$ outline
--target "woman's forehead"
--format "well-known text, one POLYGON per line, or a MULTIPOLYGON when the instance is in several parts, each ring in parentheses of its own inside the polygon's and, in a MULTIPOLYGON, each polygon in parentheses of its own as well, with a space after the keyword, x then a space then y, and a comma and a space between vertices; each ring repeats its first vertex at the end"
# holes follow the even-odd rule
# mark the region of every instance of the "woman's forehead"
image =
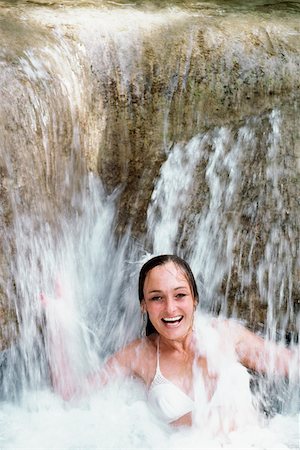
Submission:
POLYGON ((151 282, 160 282, 162 283, 170 281, 177 281, 189 285, 189 281, 186 273, 183 268, 173 262, 168 262, 162 265, 159 265, 150 270, 146 276, 145 280, 145 284, 151 282))

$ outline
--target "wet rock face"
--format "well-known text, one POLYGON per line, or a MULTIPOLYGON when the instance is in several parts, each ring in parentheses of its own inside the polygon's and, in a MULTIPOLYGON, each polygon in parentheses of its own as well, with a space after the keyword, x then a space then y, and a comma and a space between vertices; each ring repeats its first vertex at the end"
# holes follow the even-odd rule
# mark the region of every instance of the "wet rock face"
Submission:
MULTIPOLYGON (((279 293, 281 299, 273 314, 287 311, 287 321, 292 330, 299 298, 297 279, 299 275, 299 257, 295 242, 299 228, 299 116, 300 28, 298 12, 245 11, 241 13, 214 8, 202 11, 187 8, 182 10, 144 11, 140 9, 121 10, 23 7, 19 9, 7 7, 1 31, 4 44, 1 55, 1 101, 0 112, 2 141, 0 151, 1 232, 11 238, 3 246, 1 260, 3 271, 1 294, 4 306, 7 301, 6 278, 10 278, 8 256, 16 253, 12 231, 17 213, 24 211, 58 229, 55 216, 72 213, 79 208, 77 193, 81 188, 81 179, 87 171, 98 172, 108 193, 120 187, 118 216, 116 226, 119 236, 131 224, 133 236, 153 250, 153 243, 144 236, 148 231, 146 218, 154 186, 162 166, 176 143, 186 143, 198 133, 212 133, 205 155, 193 170, 195 179, 187 204, 187 209, 181 214, 176 249, 197 260, 188 233, 210 209, 212 190, 207 180, 208 162, 215 149, 213 142, 214 133, 223 127, 229 130, 233 146, 242 127, 256 120, 255 147, 236 169, 240 171, 241 183, 231 210, 224 208, 221 217, 224 229, 231 226, 239 236, 234 242, 229 267, 212 292, 222 292, 228 301, 228 312, 247 318, 252 323, 263 322, 269 306, 264 282, 258 283, 257 279, 274 224, 278 230, 279 240, 285 239, 291 244, 273 255, 276 264, 285 264, 286 258, 292 258, 290 286, 277 284, 272 294, 279 293), (281 166, 282 173, 275 184, 266 179, 267 165, 265 155, 270 122, 267 118, 274 107, 280 113, 280 151, 276 156, 276 174, 281 166), (252 279, 245 281, 247 266, 252 279), (257 208, 250 214, 248 206, 255 204, 257 208), (277 190, 279 195, 269 195, 269 190, 277 190), (264 306, 257 308, 263 295, 264 306)), ((269 267, 262 270, 262 278, 269 278, 269 267)), ((220 304, 217 300, 209 309, 221 310, 220 304)), ((220 254, 217 264, 226 256, 220 254)), ((231 176, 224 171, 222 178, 231 176)))
MULTIPOLYGON (((108 187, 113 188, 121 182, 126 186, 123 196, 124 206, 121 221, 128 222, 128 213, 133 216, 134 224, 143 224, 149 193, 161 163, 165 158, 165 154, 174 143, 186 141, 199 132, 217 126, 233 124, 240 125, 249 115, 258 115, 277 105, 281 105, 290 94, 294 95, 298 91, 299 51, 296 41, 292 39, 287 43, 286 36, 290 34, 285 23, 280 21, 260 20, 258 26, 254 17, 241 18, 236 16, 219 19, 211 18, 179 17, 170 25, 163 24, 151 31, 140 33, 138 39, 138 55, 132 51, 134 61, 130 62, 126 75, 115 66, 114 76, 109 78, 108 83, 101 83, 105 88, 103 95, 108 111, 105 135, 99 155, 98 170, 108 187), (132 198, 140 188, 144 194, 134 207, 132 198), (291 70, 286 71, 287 64, 291 70)), ((110 43, 113 47, 115 60, 121 60, 122 54, 117 44, 110 43)), ((95 76, 101 78, 99 66, 101 59, 95 66, 95 76)))

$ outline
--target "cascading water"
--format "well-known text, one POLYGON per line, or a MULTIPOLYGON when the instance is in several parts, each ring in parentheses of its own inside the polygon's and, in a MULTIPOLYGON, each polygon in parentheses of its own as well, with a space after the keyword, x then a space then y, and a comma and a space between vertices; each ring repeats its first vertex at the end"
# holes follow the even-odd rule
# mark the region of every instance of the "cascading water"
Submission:
MULTIPOLYGON (((185 91, 191 82, 188 76, 196 38, 190 31, 183 52, 183 76, 172 75, 172 67, 167 67, 165 101, 155 119, 153 105, 146 100, 156 93, 151 83, 157 82, 159 95, 163 92, 161 74, 153 62, 153 80, 142 72, 143 52, 139 46, 143 25, 134 26, 131 21, 119 28, 120 15, 109 12, 101 18, 102 40, 95 34, 93 45, 84 47, 89 38, 88 30, 82 26, 78 43, 71 27, 81 23, 80 10, 66 15, 67 33, 61 31, 55 15, 50 8, 45 14, 53 33, 48 47, 43 45, 43 29, 36 31, 34 46, 25 20, 18 32, 23 39, 11 52, 3 53, 1 124, 4 138, 1 147, 1 222, 2 244, 0 291, 6 302, 7 323, 2 332, 1 374, 0 447, 4 449, 37 448, 89 449, 94 448, 297 448, 299 439, 298 421, 299 393, 295 380, 296 362, 291 368, 290 378, 277 384, 271 379, 252 379, 253 393, 249 389, 249 375, 212 348, 211 358, 225 369, 230 362, 231 377, 222 377, 218 392, 228 422, 233 410, 239 418, 237 429, 224 436, 217 433, 208 416, 208 407, 200 382, 196 389, 197 409, 196 426, 191 429, 172 430, 160 423, 147 406, 145 389, 135 380, 119 380, 80 399, 66 402, 53 392, 49 378, 49 367, 56 358, 51 341, 55 332, 65 349, 69 366, 56 367, 61 380, 72 389, 69 374, 79 384, 84 384, 87 375, 96 371, 106 357, 139 335, 141 322, 137 292, 137 277, 142 262, 151 254, 174 252, 188 259, 199 282, 204 283, 200 306, 199 327, 209 346, 214 337, 206 323, 207 315, 219 313, 245 320, 264 335, 283 342, 287 336, 294 346, 298 333, 294 283, 299 269, 299 206, 291 201, 299 179, 294 143, 286 133, 299 110, 298 100, 291 101, 293 116, 281 105, 243 116, 241 120, 212 126, 210 118, 203 128, 199 112, 191 114, 196 124, 194 128, 187 123, 188 134, 179 134, 185 91), (126 227, 120 227, 124 186, 108 191, 104 182, 114 177, 113 152, 114 130, 123 131, 122 145, 133 139, 120 156, 121 177, 132 177, 128 160, 136 158, 139 178, 151 178, 151 170, 137 158, 134 147, 134 132, 121 119, 138 123, 136 135, 144 136, 135 106, 142 92, 146 92, 140 113, 160 130, 149 149, 149 163, 161 164, 147 208, 146 232, 138 235, 128 213, 126 227), (100 164, 106 155, 94 156, 93 147, 109 152, 101 177, 87 170, 100 164), (19 102, 23 100, 27 109, 22 112, 10 103, 9 86, 19 102), (121 27, 131 37, 131 28, 138 30, 128 46, 121 27), (97 79, 88 76, 89 59, 97 79), (157 141, 161 153, 151 160, 157 141), (109 88, 119 83, 118 98, 109 88), (109 107, 116 101, 121 111, 117 113, 109 107), (27 171, 32 176, 31 183, 26 182, 27 171), (175 103, 178 107, 178 117, 171 106, 175 103), (109 95, 101 99, 106 88, 109 95), (108 41, 113 40, 114 53, 108 41), (21 148, 22 155, 12 151, 21 148)), ((132 11, 133 17, 147 20, 148 33, 175 17, 179 22, 189 14, 185 12, 167 11, 166 16, 132 11)), ((140 202, 138 184, 130 199, 133 205, 140 202)), ((209 37, 213 49, 219 44, 212 32, 209 37)), ((96 11, 91 25, 96 34, 98 17, 96 11)), ((32 16, 44 18, 39 8, 32 16)), ((288 65, 292 73, 294 61, 292 55, 288 65)), ((8 34, 12 18, 7 15, 7 30, 8 34)), ((148 46, 149 58, 155 50, 148 46)), ((125 17, 130 17, 131 11, 124 10, 125 17)), ((200 17, 206 8, 200 5, 200 17)), ((188 97, 194 107, 194 96, 188 97)), ((211 9, 221 13, 214 4, 211 9)))

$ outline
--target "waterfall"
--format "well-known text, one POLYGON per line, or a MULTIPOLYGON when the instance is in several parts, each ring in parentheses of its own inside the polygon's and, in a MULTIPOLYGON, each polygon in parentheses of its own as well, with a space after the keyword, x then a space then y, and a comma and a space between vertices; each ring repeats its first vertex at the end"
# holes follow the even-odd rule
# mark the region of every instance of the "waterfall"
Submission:
MULTIPOLYGON (((140 335, 142 325, 137 290, 139 268, 151 254, 176 253, 189 261, 200 287, 200 316, 220 315, 244 321, 249 327, 272 340, 296 346, 299 330, 299 140, 299 9, 293 2, 270 9, 258 2, 247 8, 240 4, 205 3, 180 5, 168 8, 101 1, 92 5, 47 5, 3 2, 0 34, 4 43, 0 53, 0 131, 0 225, 1 239, 0 270, 0 447, 6 450, 21 448, 222 448, 296 448, 299 437, 297 426, 300 400, 298 387, 289 379, 279 382, 253 377, 251 398, 258 411, 256 420, 242 425, 225 440, 205 432, 202 427, 171 432, 159 423, 147 406, 144 388, 135 380, 120 380, 82 399, 66 402, 53 392, 48 374, 52 356, 51 335, 57 328, 56 317, 63 322, 62 343, 65 347, 74 377, 80 385, 110 355, 140 335)), ((245 405, 249 390, 239 399, 244 415, 248 415, 245 405)), ((245 375, 237 376, 241 390, 250 380, 245 375)), ((224 382, 219 392, 228 398, 228 385, 224 382)), ((68 383, 64 368, 58 368, 61 379, 68 383)), ((203 419, 206 403, 201 404, 199 416, 203 419)))

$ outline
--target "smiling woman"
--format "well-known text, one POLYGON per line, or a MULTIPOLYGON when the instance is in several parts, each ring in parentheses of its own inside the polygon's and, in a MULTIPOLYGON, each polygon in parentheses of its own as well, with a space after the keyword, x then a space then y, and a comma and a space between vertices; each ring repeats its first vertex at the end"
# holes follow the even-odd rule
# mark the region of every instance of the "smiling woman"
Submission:
MULTIPOLYGON (((160 347, 163 343, 164 339, 179 342, 185 339, 192 331, 195 309, 198 302, 198 294, 196 284, 192 273, 188 265, 178 257, 170 255, 162 255, 150 260, 141 270, 139 283, 141 307, 143 314, 147 313, 148 321, 148 328, 152 327, 158 333, 158 337, 155 341, 157 348, 155 375, 150 385, 148 398, 150 403, 156 411, 160 418, 168 422, 180 421, 181 424, 191 422, 191 414, 194 408, 194 402, 192 398, 192 386, 190 382, 181 387, 178 379, 176 384, 164 377, 160 369, 160 347)), ((180 365, 186 365, 187 361, 183 360, 180 365)), ((182 373, 185 368, 181 367, 182 373)), ((176 364, 179 366, 180 361, 176 364)))
MULTIPOLYGON (((234 430, 237 424, 239 412, 229 405, 226 411, 235 411, 230 419, 224 409, 223 400, 218 394, 220 385, 230 386, 232 399, 237 398, 234 393, 236 382, 242 379, 246 381, 246 397, 251 397, 246 368, 265 373, 283 377, 288 376, 292 365, 297 366, 297 354, 289 349, 264 340, 234 321, 219 318, 211 319, 208 327, 199 330, 199 324, 195 325, 196 307, 200 299, 193 274, 188 264, 176 255, 160 255, 149 260, 141 269, 139 280, 139 296, 141 307, 141 313, 147 317, 147 325, 146 336, 136 340, 109 358, 104 368, 89 378, 89 389, 103 386, 117 376, 132 376, 142 380, 147 389, 149 406, 162 421, 176 426, 193 424, 199 408, 199 381, 202 388, 202 404, 207 406, 207 419, 218 416, 215 432, 228 432, 234 430), (208 350, 213 346, 214 358, 208 350)), ((66 393, 66 383, 58 379, 55 369, 59 363, 64 365, 64 372, 68 366, 60 341, 59 349, 52 352, 54 356, 52 371, 55 389, 66 399, 83 391, 70 382, 66 393)), ((242 393, 239 386, 238 397, 242 393)), ((51 345, 56 345, 54 338, 51 345)))

